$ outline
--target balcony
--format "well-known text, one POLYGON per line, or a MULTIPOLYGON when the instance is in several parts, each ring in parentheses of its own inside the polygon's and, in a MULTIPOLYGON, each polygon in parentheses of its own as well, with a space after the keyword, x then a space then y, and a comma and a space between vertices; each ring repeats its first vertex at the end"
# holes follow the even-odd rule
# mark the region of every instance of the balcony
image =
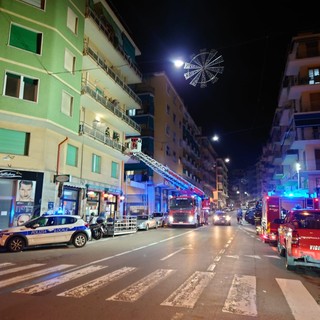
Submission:
MULTIPOLYGON (((85 107, 89 107, 91 109, 95 112, 102 112, 103 110, 108 111, 115 115, 118 120, 118 125, 120 129, 124 122, 126 124, 135 130, 140 134, 141 132, 141 127, 128 116, 118 107, 108 99, 100 94, 96 91, 96 87, 88 81, 82 81, 81 94, 85 96, 87 95, 94 99, 99 105, 90 103, 89 99, 83 99, 85 100, 83 104, 85 107)), ((123 130, 128 134, 134 134, 135 132, 127 130, 123 130)))
POLYGON ((104 50, 108 52, 108 56, 112 62, 122 66, 127 78, 128 78, 129 83, 137 83, 141 82, 142 74, 137 65, 121 46, 119 42, 115 40, 114 33, 106 23, 104 20, 100 19, 96 12, 88 6, 86 9, 86 28, 87 35, 89 39, 95 39, 95 43, 101 47, 101 51, 104 50))
MULTIPOLYGON (((96 52, 91 48, 90 48, 88 44, 85 44, 83 54, 84 54, 83 65, 83 70, 89 70, 90 74, 94 76, 98 81, 105 82, 104 85, 106 87, 110 87, 109 91, 115 93, 118 97, 123 96, 123 91, 125 91, 129 96, 132 99, 137 103, 138 107, 142 107, 142 101, 126 83, 104 62, 104 58, 96 52), (110 84, 110 79, 103 81, 103 77, 104 79, 106 74, 114 81, 110 84), (90 56, 91 61, 85 58, 90 56), (101 67, 97 69, 97 65, 101 67)), ((127 105, 131 105, 130 101, 126 100, 125 101, 127 105)))
POLYGON ((87 135, 96 140, 114 149, 124 154, 125 148, 126 150, 125 145, 111 138, 106 136, 104 131, 101 131, 83 122, 80 122, 79 130, 79 134, 82 135, 87 135))

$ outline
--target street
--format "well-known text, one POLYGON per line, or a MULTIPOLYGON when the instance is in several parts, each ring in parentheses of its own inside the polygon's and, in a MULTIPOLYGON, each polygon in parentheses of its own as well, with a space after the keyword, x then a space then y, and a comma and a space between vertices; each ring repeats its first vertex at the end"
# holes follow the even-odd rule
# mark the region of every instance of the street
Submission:
POLYGON ((0 312, 2 320, 29 319, 118 319, 168 319, 172 320, 187 319, 241 319, 314 320, 319 319, 320 309, 320 271, 300 269, 296 272, 286 271, 284 258, 278 255, 276 248, 262 242, 255 232, 255 227, 249 224, 237 225, 235 213, 230 226, 215 226, 211 224, 197 228, 162 228, 146 231, 139 231, 135 234, 105 238, 88 242, 84 248, 77 249, 72 246, 65 246, 26 250, 20 253, 10 253, 2 251, 0 255, 0 312))

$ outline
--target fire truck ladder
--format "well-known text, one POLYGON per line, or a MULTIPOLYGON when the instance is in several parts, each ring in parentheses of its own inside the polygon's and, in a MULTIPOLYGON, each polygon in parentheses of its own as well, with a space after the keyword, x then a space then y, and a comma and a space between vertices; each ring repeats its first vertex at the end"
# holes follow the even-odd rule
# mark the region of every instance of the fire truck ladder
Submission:
POLYGON ((180 176, 166 166, 158 162, 152 158, 142 152, 137 151, 133 151, 132 154, 137 158, 142 161, 147 165, 154 171, 165 178, 167 180, 174 186, 181 189, 182 190, 191 190, 199 196, 202 197, 205 195, 203 191, 192 184, 191 183, 180 176))

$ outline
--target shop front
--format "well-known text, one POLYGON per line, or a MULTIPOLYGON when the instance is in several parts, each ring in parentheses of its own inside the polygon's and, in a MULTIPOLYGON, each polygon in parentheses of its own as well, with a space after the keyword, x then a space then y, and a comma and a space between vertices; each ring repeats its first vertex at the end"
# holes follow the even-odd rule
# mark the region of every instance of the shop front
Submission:
POLYGON ((40 211, 43 185, 43 173, 28 171, 22 171, 0 168, 0 228, 5 228, 20 225, 28 221, 31 217, 40 215, 40 211))

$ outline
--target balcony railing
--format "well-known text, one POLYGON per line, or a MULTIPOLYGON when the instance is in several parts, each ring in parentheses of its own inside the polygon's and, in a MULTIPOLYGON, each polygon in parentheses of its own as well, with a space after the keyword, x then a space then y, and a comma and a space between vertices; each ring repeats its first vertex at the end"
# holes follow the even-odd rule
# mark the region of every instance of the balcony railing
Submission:
POLYGON ((99 56, 94 50, 87 45, 85 45, 83 53, 85 54, 83 55, 89 55, 101 68, 103 70, 127 93, 141 106, 142 105, 142 101, 126 83, 120 79, 120 77, 109 67, 105 64, 103 57, 99 56))
POLYGON ((141 133, 141 127, 128 116, 123 112, 113 103, 105 97, 104 97, 98 92, 96 90, 95 86, 88 81, 83 80, 82 83, 82 88, 81 94, 87 93, 88 94, 105 108, 111 112, 116 116, 140 133, 141 133))
POLYGON ((115 42, 109 30, 105 27, 104 23, 89 6, 87 9, 86 17, 91 17, 95 22, 100 30, 102 30, 105 35, 111 43, 112 43, 114 47, 122 56, 127 62, 130 67, 138 74, 140 78, 142 78, 142 74, 135 63, 132 59, 123 49, 119 44, 120 43, 115 43, 115 42))
POLYGON ((102 143, 112 148, 121 152, 122 153, 124 153, 125 149, 125 145, 124 145, 116 140, 112 139, 106 135, 105 136, 105 132, 95 128, 94 127, 89 125, 82 121, 83 122, 80 122, 79 130, 79 134, 83 135, 84 134, 85 134, 102 143))

